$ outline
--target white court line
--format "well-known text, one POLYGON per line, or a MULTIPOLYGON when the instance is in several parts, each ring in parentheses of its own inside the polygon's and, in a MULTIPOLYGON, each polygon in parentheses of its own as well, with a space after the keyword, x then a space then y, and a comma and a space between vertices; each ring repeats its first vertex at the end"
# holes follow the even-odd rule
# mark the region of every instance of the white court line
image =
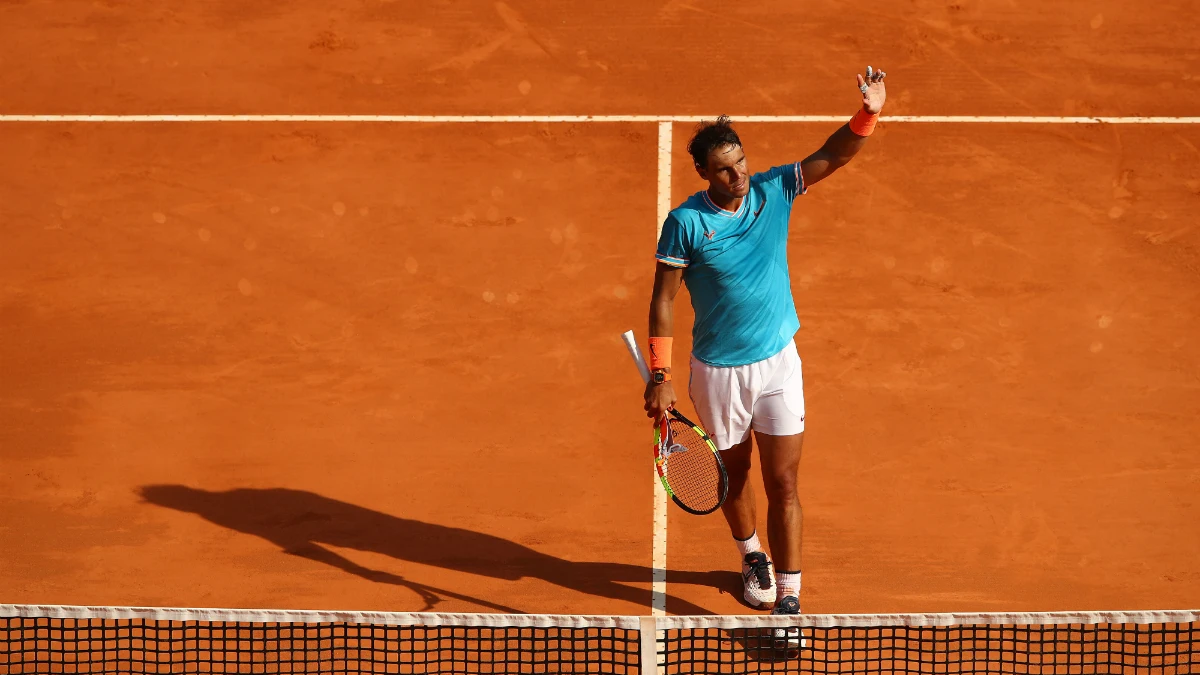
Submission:
MULTIPOLYGON (((591 115, 572 116, 568 115, 480 115, 476 116, 430 115, 209 115, 168 114, 160 115, 25 115, 0 115, 0 123, 218 123, 293 122, 316 123, 627 123, 695 123, 715 116, 591 115)), ((970 116, 886 115, 880 118, 883 123, 1044 124, 1158 124, 1181 125, 1200 124, 1200 117, 1038 116, 970 116)), ((850 115, 820 115, 774 116, 732 116, 735 122, 750 123, 827 123, 848 121, 850 115)))
MULTIPOLYGON (((657 474, 657 469, 652 468, 650 473, 654 485, 652 557, 652 587, 651 604, 652 616, 665 616, 666 593, 668 500, 666 492, 657 474)), ((657 229, 656 240, 661 234, 661 227, 672 207, 671 194, 672 176, 671 172, 672 160, 672 122, 660 122, 658 128, 658 148, 657 229)))

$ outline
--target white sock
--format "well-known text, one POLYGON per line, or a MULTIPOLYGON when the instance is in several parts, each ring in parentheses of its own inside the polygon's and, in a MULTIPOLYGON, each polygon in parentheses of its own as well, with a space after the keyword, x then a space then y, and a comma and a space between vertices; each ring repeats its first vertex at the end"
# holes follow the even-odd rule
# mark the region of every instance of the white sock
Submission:
POLYGON ((799 598, 801 587, 801 571, 777 571, 777 581, 778 593, 777 597, 781 600, 785 597, 790 595, 799 598))
POLYGON ((735 542, 742 557, 744 559, 747 554, 763 550, 757 536, 756 530, 748 539, 743 540, 735 538, 735 542))

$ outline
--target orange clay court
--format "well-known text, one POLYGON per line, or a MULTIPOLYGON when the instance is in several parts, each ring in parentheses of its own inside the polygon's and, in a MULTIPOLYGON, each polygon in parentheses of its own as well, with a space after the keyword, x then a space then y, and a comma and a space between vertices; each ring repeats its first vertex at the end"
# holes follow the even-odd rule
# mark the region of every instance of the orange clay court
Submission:
MULTIPOLYGON (((888 72, 888 103, 873 139, 853 162, 795 202, 789 247, 809 414, 800 482, 805 521, 803 609, 808 613, 1164 609, 1200 605, 1200 124, 888 123, 896 115, 1193 116, 1200 114, 1200 27, 1186 3, 924 1, 866 7, 845 3, 509 2, 191 3, 20 0, 0 4, 0 114, 719 115, 846 115, 857 108, 854 75, 869 63, 888 72)), ((650 613, 653 479, 641 384, 619 337, 632 327, 644 344, 657 220, 657 123, 1 123, 0 134, 0 603, 605 614, 650 613)), ((734 546, 720 514, 699 518, 669 508, 668 614, 744 614, 734 546)), ((839 123, 739 123, 752 171, 799 159, 818 147, 839 123)), ((671 205, 702 188, 684 149, 693 124, 676 123, 673 132, 671 205)), ((685 362, 691 316, 686 294, 676 304, 677 365, 685 362)))

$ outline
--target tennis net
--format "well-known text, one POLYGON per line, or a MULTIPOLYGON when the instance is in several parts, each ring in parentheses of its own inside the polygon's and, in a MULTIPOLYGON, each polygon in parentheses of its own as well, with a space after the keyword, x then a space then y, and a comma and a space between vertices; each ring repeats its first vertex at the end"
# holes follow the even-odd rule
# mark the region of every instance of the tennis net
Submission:
POLYGON ((683 616, 661 617, 462 614, 0 605, 0 674, 37 673, 614 673, 630 675, 784 672, 811 673, 1164 673, 1200 673, 1200 611, 1043 613, 754 616, 683 616))

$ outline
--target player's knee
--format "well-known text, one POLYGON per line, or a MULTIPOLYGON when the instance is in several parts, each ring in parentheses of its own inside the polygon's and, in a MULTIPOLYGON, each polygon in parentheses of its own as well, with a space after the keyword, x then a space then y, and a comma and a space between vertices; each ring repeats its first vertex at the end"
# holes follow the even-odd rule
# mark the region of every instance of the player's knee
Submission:
POLYGON ((790 472, 784 472, 780 474, 768 474, 764 476, 764 486, 768 502, 782 504, 798 499, 798 485, 797 476, 790 472))

